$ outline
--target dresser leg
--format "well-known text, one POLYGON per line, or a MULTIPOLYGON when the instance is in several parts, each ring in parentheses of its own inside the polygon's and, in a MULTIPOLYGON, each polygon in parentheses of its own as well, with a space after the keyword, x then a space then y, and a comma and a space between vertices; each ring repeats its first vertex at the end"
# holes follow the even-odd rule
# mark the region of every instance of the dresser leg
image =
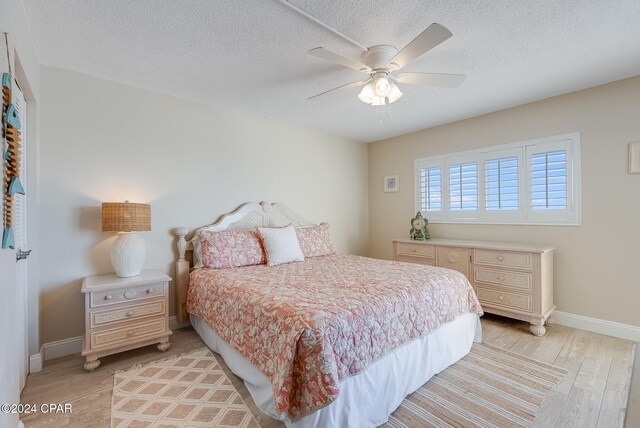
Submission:
POLYGON ((546 330, 544 326, 534 325, 533 324, 530 326, 530 330, 533 335, 538 336, 544 336, 544 335, 546 332, 546 330))
POLYGON ((553 325, 554 321, 552 317, 551 316, 546 319, 544 324, 547 326, 549 326, 553 325))
POLYGON ((157 346, 158 349, 163 352, 167 351, 170 347, 170 343, 168 338, 165 338, 161 340, 161 341, 157 346))
POLYGON ((89 371, 94 371, 100 364, 100 360, 95 357, 86 357, 86 361, 83 368, 89 371))

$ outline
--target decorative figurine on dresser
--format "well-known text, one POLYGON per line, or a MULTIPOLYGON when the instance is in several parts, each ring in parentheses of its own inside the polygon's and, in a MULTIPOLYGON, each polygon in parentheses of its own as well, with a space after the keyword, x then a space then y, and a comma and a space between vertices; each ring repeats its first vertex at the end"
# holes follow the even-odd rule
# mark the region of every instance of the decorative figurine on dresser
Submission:
POLYGON ((430 234, 428 228, 428 220, 422 216, 421 212, 419 210, 415 217, 411 219, 411 223, 412 227, 410 231, 410 238, 413 240, 426 240, 430 239, 430 234))

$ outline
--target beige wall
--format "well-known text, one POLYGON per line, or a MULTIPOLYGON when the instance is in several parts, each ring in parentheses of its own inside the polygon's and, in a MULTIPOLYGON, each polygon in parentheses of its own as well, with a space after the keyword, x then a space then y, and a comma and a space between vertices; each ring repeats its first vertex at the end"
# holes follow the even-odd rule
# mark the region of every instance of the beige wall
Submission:
POLYGON ((334 242, 338 251, 365 255, 368 249, 367 146, 362 144, 274 120, 207 106, 129 87, 50 67, 42 67, 42 107, 40 174, 42 271, 40 320, 43 343, 80 335, 84 333, 83 298, 80 291, 83 276, 112 272, 109 251, 115 235, 100 232, 100 202, 107 201, 147 202, 152 204, 152 231, 140 234, 147 242, 146 268, 159 268, 173 274, 174 242, 169 230, 177 226, 198 227, 209 223, 247 201, 271 201, 284 203, 311 221, 331 223, 334 242))
POLYGON ((413 164, 415 158, 507 143, 577 131, 581 133, 582 153, 582 227, 433 224, 430 228, 433 237, 541 243, 555 245, 555 301, 559 311, 640 326, 640 194, 640 174, 627 174, 627 146, 630 141, 640 141, 640 76, 589 89, 373 143, 369 147, 369 182, 370 256, 391 259, 391 239, 408 237, 410 218, 414 215, 413 164), (383 193, 383 176, 400 173, 400 193, 383 193))

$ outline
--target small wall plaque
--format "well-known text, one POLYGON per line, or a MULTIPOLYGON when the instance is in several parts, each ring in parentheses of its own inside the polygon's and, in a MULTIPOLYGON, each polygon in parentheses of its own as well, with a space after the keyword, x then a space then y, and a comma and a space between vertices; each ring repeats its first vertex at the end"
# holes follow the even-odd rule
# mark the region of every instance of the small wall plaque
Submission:
POLYGON ((384 192, 399 192, 399 175, 393 175, 389 176, 385 176, 384 179, 384 192))

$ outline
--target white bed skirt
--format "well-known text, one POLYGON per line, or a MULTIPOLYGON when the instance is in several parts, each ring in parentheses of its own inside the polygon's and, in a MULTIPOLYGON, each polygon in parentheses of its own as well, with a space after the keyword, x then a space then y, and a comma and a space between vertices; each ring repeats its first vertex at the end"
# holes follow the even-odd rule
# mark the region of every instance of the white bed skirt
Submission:
MULTIPOLYGON (((319 427, 371 427, 378 426, 386 422, 390 414, 397 408, 407 395, 415 391, 433 376, 460 359, 469 352, 473 342, 481 342, 482 331, 478 314, 469 313, 458 317, 427 336, 409 342, 369 366, 363 373, 341 380, 339 397, 329 405, 294 422, 288 419, 283 420, 288 427, 302 428, 319 427)), ((232 372, 243 379, 258 408, 271 417, 277 418, 275 411, 273 389, 270 381, 264 373, 217 335, 205 321, 195 315, 191 315, 191 322, 195 329, 210 349, 221 355, 232 372)))

